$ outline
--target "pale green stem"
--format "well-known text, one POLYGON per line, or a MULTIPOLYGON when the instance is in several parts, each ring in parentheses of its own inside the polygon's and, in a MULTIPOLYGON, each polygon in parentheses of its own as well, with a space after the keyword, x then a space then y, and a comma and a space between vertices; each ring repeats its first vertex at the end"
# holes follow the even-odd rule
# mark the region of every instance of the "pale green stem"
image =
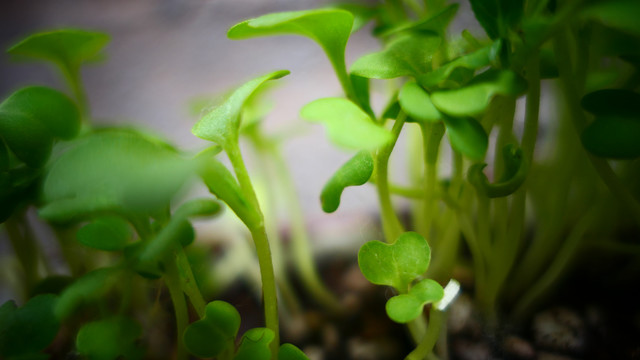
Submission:
POLYGON ((391 201, 388 179, 388 161, 406 119, 406 115, 401 112, 395 122, 392 131, 392 141, 386 145, 379 149, 375 157, 375 171, 378 196, 381 208, 381 213, 383 230, 385 237, 387 243, 392 243, 396 241, 397 237, 404 232, 404 230, 394 210, 391 201))
POLYGON ((423 236, 430 240, 431 237, 431 229, 437 209, 437 194, 438 190, 437 173, 437 162, 440 142, 444 134, 444 127, 441 123, 433 124, 421 124, 421 132, 422 132, 425 169, 424 194, 425 194, 423 206, 424 206, 423 214, 424 220, 423 236))
POLYGON ((404 359, 407 360, 423 360, 432 353, 435 345, 439 337, 440 331, 444 318, 444 314, 439 310, 432 307, 430 314, 430 318, 426 333, 424 337, 417 347, 404 359))
POLYGON ((182 288, 180 278, 176 264, 173 258, 172 258, 165 262, 166 272, 164 276, 165 283, 169 291, 172 301, 176 318, 177 346, 177 350, 176 360, 185 360, 189 358, 184 344, 182 338, 185 330, 188 325, 188 308, 182 288))
POLYGON ((272 354, 272 358, 276 360, 279 347, 279 323, 277 305, 277 292, 275 276, 270 247, 264 223, 264 218, 260 210, 256 195, 238 145, 237 141, 231 142, 231 146, 226 150, 239 182, 241 188, 251 204, 253 209, 259 216, 259 223, 251 224, 246 224, 251 232, 256 249, 261 275, 266 327, 273 331, 275 337, 270 346, 272 354))
POLYGON ((196 312, 200 318, 204 318, 205 312, 206 302, 199 289, 187 257, 182 247, 178 247, 176 255, 176 261, 177 269, 181 279, 182 289, 188 297, 196 312))

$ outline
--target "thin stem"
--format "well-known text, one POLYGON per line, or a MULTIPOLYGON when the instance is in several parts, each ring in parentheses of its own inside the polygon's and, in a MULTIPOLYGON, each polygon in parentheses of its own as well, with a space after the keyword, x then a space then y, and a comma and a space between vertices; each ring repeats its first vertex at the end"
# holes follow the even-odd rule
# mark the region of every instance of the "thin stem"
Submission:
POLYGON ((406 116, 402 111, 396 120, 392 129, 392 141, 378 150, 375 159, 375 168, 378 196, 381 208, 382 224, 385 238, 388 243, 393 243, 404 230, 393 208, 390 195, 388 179, 388 161, 406 119, 406 116))
POLYGON ((422 360, 431 354, 438 339, 443 322, 444 316, 442 312, 432 307, 430 314, 430 319, 425 336, 420 343, 404 360, 422 360))
POLYGON ((424 231, 423 235, 429 239, 431 234, 431 227, 434 215, 437 209, 436 195, 438 191, 437 182, 437 162, 440 142, 444 134, 444 127, 441 123, 433 124, 430 123, 421 125, 421 132, 422 132, 425 169, 424 194, 425 194, 423 206, 424 206, 423 214, 424 218, 424 231))
POLYGON ((38 280, 38 249, 35 240, 29 236, 24 226, 24 214, 15 214, 5 221, 5 228, 7 232, 9 240, 11 244, 15 254, 23 269, 25 278, 25 294, 26 296, 38 280))
POLYGON ((176 358, 179 360, 186 360, 188 356, 186 349, 182 340, 182 336, 188 324, 188 312, 187 305, 184 294, 182 290, 180 278, 174 258, 171 258, 165 262, 166 270, 164 278, 166 286, 169 290, 173 305, 176 318, 177 344, 177 353, 176 358))
POLYGON ((180 276, 183 291, 185 292, 199 317, 203 319, 205 312, 206 302, 199 289, 187 257, 182 247, 178 247, 176 255, 176 263, 178 272, 180 276))

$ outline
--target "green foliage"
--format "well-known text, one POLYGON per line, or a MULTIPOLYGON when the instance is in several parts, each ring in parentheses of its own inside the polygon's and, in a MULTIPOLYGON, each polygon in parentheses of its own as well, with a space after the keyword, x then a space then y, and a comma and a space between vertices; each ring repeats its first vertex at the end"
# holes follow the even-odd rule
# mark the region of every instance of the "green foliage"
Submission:
POLYGON ((130 227, 126 221, 119 217, 101 217, 92 221, 77 231, 76 237, 79 242, 87 246, 98 249, 108 251, 115 251, 122 250, 127 244, 132 235, 130 227))
POLYGON ((358 261, 360 269, 366 278, 371 282, 378 285, 385 285, 392 286, 401 292, 406 292, 410 284, 415 278, 420 276, 425 273, 428 268, 431 257, 431 250, 426 240, 420 234, 413 232, 405 232, 392 244, 388 244, 378 241, 371 241, 364 244, 360 249, 358 255, 358 261))
POLYGON ((359 152, 341 167, 335 173, 323 188, 320 196, 323 210, 328 213, 336 211, 340 204, 340 200, 342 193, 347 186, 357 186, 362 185, 368 181, 373 172, 374 165, 373 158, 368 151, 363 150, 359 152))
POLYGON ((269 347, 270 343, 274 340, 275 336, 272 330, 265 328, 253 328, 244 333, 240 345, 234 358, 234 360, 267 360, 271 359, 271 353, 269 347))
POLYGON ((55 139, 69 140, 78 134, 80 127, 80 116, 77 107, 67 96, 55 90, 46 87, 36 86, 29 86, 15 92, 8 98, 0 104, 0 137, 17 158, 30 167, 42 167, 48 159, 55 139))
POLYGON ((142 358, 145 350, 137 346, 136 341, 142 334, 142 329, 136 321, 125 317, 114 317, 98 321, 85 324, 79 331, 76 340, 76 345, 78 353, 93 360, 108 360, 125 359, 130 360, 142 358))
POLYGON ((172 197, 196 171, 196 163, 183 158, 173 149, 161 141, 134 131, 112 129, 100 131, 79 139, 53 163, 44 181, 43 192, 45 206, 40 209, 40 216, 51 221, 70 221, 98 213, 139 214, 152 214, 167 207, 172 197))
POLYGON ((402 87, 398 96, 400 106, 405 113, 411 118, 421 122, 436 122, 442 120, 442 115, 435 107, 431 101, 430 95, 414 81, 408 81, 402 87))
POLYGON ((378 124, 366 113, 357 105, 347 99, 339 98, 322 98, 314 101, 306 105, 301 109, 300 116, 309 121, 323 123, 327 128, 328 136, 335 144, 349 149, 362 150, 374 150, 388 143, 391 139, 391 133, 378 124))
POLYGON ((587 7, 582 14, 586 17, 600 22, 610 27, 613 27, 636 36, 640 36, 640 23, 636 15, 640 14, 640 2, 633 0, 612 0, 610 1, 603 1, 595 2, 587 7))
POLYGON ((74 71, 78 69, 82 63, 97 59, 103 49, 110 39, 108 35, 104 33, 75 29, 63 29, 53 31, 34 34, 30 36, 8 49, 8 53, 19 58, 28 58, 49 61, 62 68, 64 72, 74 71))
POLYGON ((278 360, 309 360, 309 358, 298 348, 294 345, 289 343, 281 344, 278 354, 278 360))
POLYGON ((109 291, 116 282, 122 270, 114 267, 105 267, 90 272, 86 274, 67 287, 60 295, 58 300, 55 305, 54 313, 58 320, 64 320, 73 314, 77 307, 83 304, 88 304, 98 300, 109 291))
POLYGON ((495 39, 499 37, 507 37, 509 29, 518 24, 523 13, 524 4, 524 0, 470 0, 470 2, 476 18, 480 23, 490 38, 495 39))
POLYGON ((362 77, 380 79, 389 79, 404 76, 416 76, 428 72, 431 68, 431 59, 441 42, 441 37, 429 33, 425 34, 408 34, 397 37, 388 44, 383 51, 368 54, 360 58, 352 65, 350 69, 352 73, 362 77))
POLYGON ((593 92, 584 96, 581 103, 583 108, 595 115, 595 120, 584 129, 581 135, 582 143, 587 150, 596 156, 619 159, 632 159, 640 156, 640 112, 640 95, 632 91, 619 89, 606 89, 593 92))
POLYGON ((60 324, 53 311, 58 297, 51 294, 43 294, 32 298, 23 306, 18 309, 13 301, 6 301, 0 308, 0 357, 7 360, 18 359, 32 359, 47 358, 48 355, 39 354, 54 340, 58 332, 60 324))
MULTIPOLYGON (((203 318, 189 325, 186 330, 183 337, 185 345, 191 354, 201 357, 213 357, 217 356, 227 349, 234 347, 234 342, 239 329, 241 320, 240 315, 232 305, 223 301, 214 301, 207 304, 205 314, 203 318)), ((266 353, 270 354, 268 348, 266 353)))
POLYGON ((229 29, 227 36, 231 39, 236 40, 262 36, 281 35, 298 35, 308 37, 314 40, 323 48, 331 62, 337 70, 344 67, 344 54, 347 42, 351 33, 354 20, 354 16, 348 11, 337 9, 318 9, 301 11, 276 13, 264 15, 260 17, 242 22, 229 29))
POLYGON ((237 143, 239 134, 241 116, 245 102, 268 80, 278 79, 290 73, 286 70, 279 70, 256 78, 244 84, 233 92, 221 105, 216 107, 195 124, 192 130, 193 134, 203 139, 215 142, 226 150, 234 143, 237 143))
POLYGON ((382 35, 386 36, 402 32, 421 32, 426 33, 430 32, 435 33, 443 37, 449 24, 452 21, 458 10, 460 4, 450 4, 431 16, 396 26, 384 32, 382 35))
POLYGON ((485 156, 488 146, 488 137, 484 129, 480 123, 473 118, 469 117, 453 117, 445 116, 444 121, 447 136, 453 149, 473 160, 478 161, 482 160, 485 156))
POLYGON ((515 97, 523 94, 527 89, 526 81, 514 72, 507 70, 489 70, 476 77, 462 88, 440 91, 436 91, 431 94, 431 99, 436 108, 443 112, 453 116, 473 116, 481 114, 487 109, 492 98, 496 95, 501 95, 515 97))
POLYGON ((430 303, 434 303, 442 299, 444 295, 444 290, 440 284, 433 280, 429 279, 423 279, 413 286, 408 293, 395 296, 388 300, 386 304, 386 309, 387 313, 392 320, 401 323, 406 323, 417 318, 422 314, 424 306, 430 303))
POLYGON ((526 179, 528 171, 528 164, 523 154, 522 150, 511 144, 508 144, 503 148, 502 153, 505 166, 505 170, 500 179, 496 183, 491 184, 486 176, 482 171, 486 164, 475 164, 470 167, 468 173, 469 182, 475 186, 477 190, 489 198, 504 197, 510 195, 520 188, 526 179))

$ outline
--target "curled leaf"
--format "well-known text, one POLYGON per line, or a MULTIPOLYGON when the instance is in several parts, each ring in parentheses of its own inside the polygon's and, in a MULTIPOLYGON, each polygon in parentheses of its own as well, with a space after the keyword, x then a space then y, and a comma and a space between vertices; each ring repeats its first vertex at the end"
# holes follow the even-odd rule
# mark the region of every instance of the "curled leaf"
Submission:
POLYGON ((414 81, 408 81, 403 86, 398 96, 399 104, 403 111, 413 119, 424 122, 434 122, 442 120, 442 115, 435 107, 432 102, 428 93, 414 81))
POLYGON ((457 151, 469 158, 478 161, 484 159, 488 146, 488 136, 480 123, 471 117, 453 117, 445 116, 444 121, 447 136, 452 147, 457 151))
POLYGON ((496 183, 491 184, 486 176, 482 171, 486 164, 474 164, 469 169, 468 175, 469 181, 476 189, 490 198, 502 197, 507 196, 515 192, 525 182, 528 171, 528 165, 521 149, 512 144, 508 144, 502 150, 505 167, 505 172, 496 183))
POLYGON ((336 172, 324 187, 321 193, 321 200, 323 211, 330 213, 334 212, 339 206, 342 193, 347 186, 358 186, 367 182, 372 175, 374 166, 373 159, 369 152, 363 150, 358 153, 341 167, 336 172))
POLYGON ((0 136, 15 155, 19 159, 32 168, 43 166, 49 157, 55 139, 69 140, 78 134, 80 127, 80 114, 75 104, 65 95, 54 89, 38 86, 30 86, 18 90, 0 104, 0 136))
POLYGON ((192 129, 192 133, 200 138, 214 142, 226 149, 230 144, 238 141, 240 122, 240 116, 242 113, 244 104, 251 96, 256 91, 268 80, 278 79, 290 73, 286 70, 279 70, 259 77, 249 81, 238 88, 219 106, 217 106, 196 123, 192 129))
POLYGON ((429 71, 431 67, 431 58, 438 48, 442 39, 434 34, 407 34, 399 37, 390 42, 383 51, 368 54, 358 59, 351 67, 350 72, 361 77, 380 79, 388 79, 402 76, 423 74, 429 71))
POLYGON ((183 338, 185 346, 190 353, 199 357, 206 358, 217 356, 225 350, 234 346, 235 339, 239 329, 241 320, 240 315, 236 309, 229 303, 222 301, 214 301, 207 304, 204 317, 188 326, 184 333, 183 338))
POLYGON ((424 306, 430 303, 434 303, 440 301, 444 295, 444 290, 440 284, 433 280, 429 279, 423 279, 411 288, 407 294, 397 295, 388 300, 386 304, 386 312, 391 319, 399 323, 407 323, 417 318, 422 314, 424 306))
POLYGON ((141 359, 145 350, 136 345, 136 341, 142 334, 142 327, 135 321, 125 317, 114 317, 85 324, 79 331, 76 340, 76 347, 79 353, 91 359, 99 360, 134 359, 141 359))
POLYGON ((275 338, 273 331, 266 328, 254 328, 247 331, 243 336, 234 360, 269 360, 271 357, 271 353, 269 345, 275 338))
POLYGON ((358 260, 359 266, 364 276, 371 282, 378 285, 389 285, 403 292, 407 290, 410 283, 417 277, 425 273, 428 268, 431 257, 431 253, 430 248, 427 242, 420 234, 413 232, 405 232, 392 244, 388 244, 378 241, 370 241, 364 244, 360 249, 358 255, 358 260))
POLYGON ((322 98, 314 101, 304 106, 300 112, 300 116, 309 121, 323 123, 327 128, 329 138, 337 145, 352 149, 361 150, 374 150, 384 145, 390 141, 392 137, 390 132, 374 122, 374 120, 359 107, 349 100, 341 98, 322 98))
POLYGON ((280 346, 278 353, 278 360, 309 360, 309 358, 298 348, 294 345, 289 343, 285 343, 280 346))
POLYGON ((526 91, 527 85, 525 80, 514 72, 507 70, 489 70, 476 77, 464 87, 456 89, 432 92, 431 99, 434 105, 441 111, 453 116, 472 116, 482 114, 489 105, 492 98, 496 95, 502 95, 514 97, 521 95, 526 91))

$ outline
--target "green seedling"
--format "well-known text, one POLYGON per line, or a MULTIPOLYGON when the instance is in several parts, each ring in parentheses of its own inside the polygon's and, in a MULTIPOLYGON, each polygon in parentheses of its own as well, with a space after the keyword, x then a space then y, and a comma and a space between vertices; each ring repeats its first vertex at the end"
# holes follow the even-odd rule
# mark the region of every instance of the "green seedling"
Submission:
POLYGON ((142 359, 145 351, 137 345, 136 341, 142 334, 142 329, 139 324, 131 319, 124 317, 115 317, 99 321, 87 323, 79 330, 76 340, 76 348, 80 354, 91 359, 104 360, 127 359, 127 360, 142 359))
POLYGON ((373 172, 374 165, 372 155, 368 152, 363 150, 359 152, 339 169, 331 178, 324 187, 321 194, 322 210, 328 213, 336 211, 340 204, 340 199, 343 192, 346 187, 363 185, 370 179, 373 172))

